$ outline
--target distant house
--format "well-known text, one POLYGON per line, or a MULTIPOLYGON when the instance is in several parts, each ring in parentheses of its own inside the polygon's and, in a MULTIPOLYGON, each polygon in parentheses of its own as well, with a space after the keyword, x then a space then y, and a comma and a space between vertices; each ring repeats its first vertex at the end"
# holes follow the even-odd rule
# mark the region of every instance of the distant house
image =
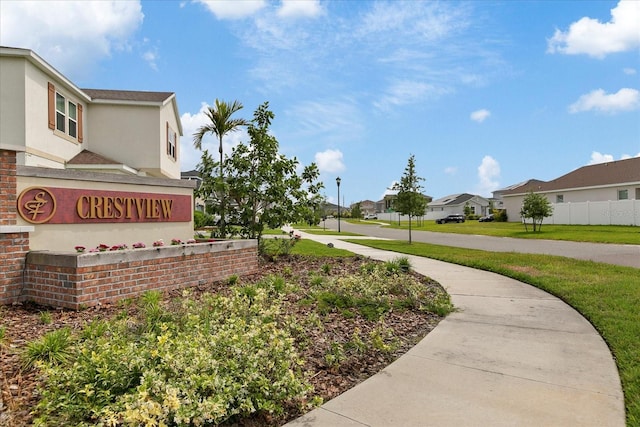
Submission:
POLYGON ((510 221, 521 221, 519 214, 524 197, 531 192, 545 195, 554 208, 554 217, 548 221, 560 224, 631 224, 640 225, 640 157, 585 166, 550 181, 531 180, 500 190, 499 193, 510 221))
MULTIPOLYGON (((376 203, 370 200, 364 200, 357 203, 360 203, 360 209, 362 214, 364 215, 369 214, 373 214, 377 212, 376 207, 376 203)), ((355 203, 350 206, 351 210, 352 209, 354 208, 356 204, 355 203)))
MULTIPOLYGON (((393 190, 388 192, 384 196, 383 200, 376 203, 377 211, 380 212, 396 212, 394 205, 395 200, 397 196, 397 191, 393 190)), ((427 204, 431 202, 433 198, 430 196, 424 194, 422 195, 427 204)), ((428 212, 425 210, 425 214, 428 212)))
POLYGON ((179 143, 182 130, 175 93, 171 92, 156 92, 86 89, 81 89, 32 51, 27 49, 0 47, 0 83, 2 90, 0 101, 0 140, 10 145, 19 153, 16 160, 18 165, 62 169, 71 169, 163 178, 180 179, 179 143))
MULTIPOLYGON (((196 170, 190 170, 192 171, 181 172, 181 180, 193 181, 196 183, 195 190, 199 189, 202 183, 202 179, 199 172, 196 170)), ((194 211, 205 212, 205 201, 200 197, 194 197, 194 211)))
POLYGON ((467 193, 463 193, 459 194, 454 194, 435 200, 428 204, 427 219, 436 219, 444 217, 451 214, 465 214, 465 205, 470 207, 472 214, 483 216, 488 214, 489 206, 490 204, 488 199, 481 196, 467 193))

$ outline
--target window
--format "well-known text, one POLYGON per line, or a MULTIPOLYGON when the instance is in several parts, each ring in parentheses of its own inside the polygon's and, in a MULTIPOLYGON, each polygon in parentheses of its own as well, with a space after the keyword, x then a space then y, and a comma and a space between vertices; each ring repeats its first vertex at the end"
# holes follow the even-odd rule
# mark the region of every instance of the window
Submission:
POLYGON ((563 203, 564 201, 564 196, 562 195, 556 195, 556 203, 563 203))
POLYGON ((166 125, 167 131, 167 155, 173 159, 175 160, 176 158, 176 152, 177 136, 176 132, 171 129, 168 123, 168 121, 166 125))
POLYGON ((636 188, 635 191, 635 198, 636 200, 640 200, 640 188, 636 188))
POLYGON ((56 90, 54 85, 49 83, 48 87, 49 99, 49 128, 65 135, 78 142, 83 143, 82 118, 82 105, 76 103, 68 99, 67 97, 56 90))
POLYGON ((622 190, 618 190, 618 200, 627 200, 628 198, 628 190, 626 189, 622 190))

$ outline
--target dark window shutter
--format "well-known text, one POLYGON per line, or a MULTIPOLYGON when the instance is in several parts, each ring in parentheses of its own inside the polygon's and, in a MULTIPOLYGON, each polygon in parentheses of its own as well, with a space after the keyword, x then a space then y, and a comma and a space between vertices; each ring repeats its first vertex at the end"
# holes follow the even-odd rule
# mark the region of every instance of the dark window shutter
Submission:
POLYGON ((78 142, 81 143, 83 142, 83 107, 80 103, 77 106, 77 111, 78 115, 77 118, 78 134, 77 139, 78 137, 78 142))
POLYGON ((53 84, 49 82, 48 85, 48 125, 49 129, 55 129, 55 113, 56 115, 55 106, 55 88, 53 84))

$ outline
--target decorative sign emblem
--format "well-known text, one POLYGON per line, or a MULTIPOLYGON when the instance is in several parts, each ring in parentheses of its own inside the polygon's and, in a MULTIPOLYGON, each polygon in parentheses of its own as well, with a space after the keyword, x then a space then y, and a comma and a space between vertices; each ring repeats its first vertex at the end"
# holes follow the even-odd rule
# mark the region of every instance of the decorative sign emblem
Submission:
POLYGON ((30 187, 21 192, 17 202, 19 214, 25 221, 36 224, 40 224, 48 222, 56 213, 56 200, 53 194, 47 189, 40 187, 30 187))

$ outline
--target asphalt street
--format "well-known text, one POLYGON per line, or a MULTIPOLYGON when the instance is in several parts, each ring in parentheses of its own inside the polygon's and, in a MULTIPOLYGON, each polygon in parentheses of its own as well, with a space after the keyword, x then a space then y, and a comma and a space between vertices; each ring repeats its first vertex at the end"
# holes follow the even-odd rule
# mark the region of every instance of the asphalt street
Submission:
MULTIPOLYGON (((497 252, 512 252, 554 255, 624 266, 640 268, 640 245, 604 244, 532 239, 521 239, 475 235, 455 234, 412 230, 412 241, 497 252)), ((408 231, 388 228, 380 226, 351 224, 345 221, 340 221, 340 231, 351 232, 376 237, 400 240, 408 240, 408 231)), ((326 220, 325 226, 330 229, 337 230, 338 222, 336 218, 326 220)))

